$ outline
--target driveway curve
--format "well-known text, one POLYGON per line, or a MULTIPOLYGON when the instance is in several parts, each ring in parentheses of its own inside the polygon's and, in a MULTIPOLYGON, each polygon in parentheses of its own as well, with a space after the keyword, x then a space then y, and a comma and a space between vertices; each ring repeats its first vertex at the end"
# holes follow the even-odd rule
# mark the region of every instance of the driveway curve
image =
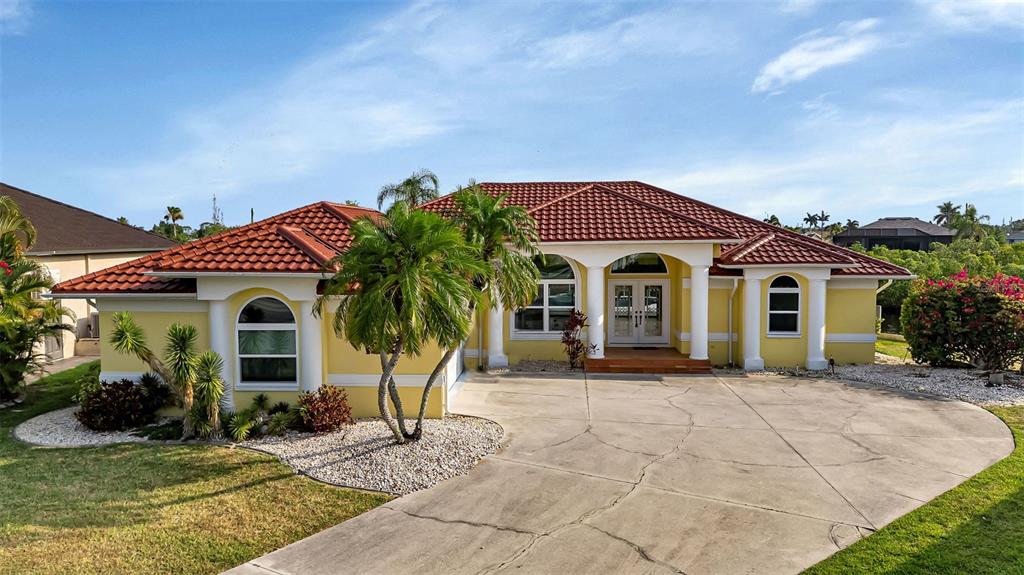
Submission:
POLYGON ((1010 453, 1015 445, 1007 427, 992 414, 971 404, 852 383, 766 376, 591 377, 473 376, 454 403, 453 411, 494 419, 506 429, 502 449, 465 475, 404 497, 228 572, 233 574, 438 573, 743 573, 797 573, 946 491, 1010 453))

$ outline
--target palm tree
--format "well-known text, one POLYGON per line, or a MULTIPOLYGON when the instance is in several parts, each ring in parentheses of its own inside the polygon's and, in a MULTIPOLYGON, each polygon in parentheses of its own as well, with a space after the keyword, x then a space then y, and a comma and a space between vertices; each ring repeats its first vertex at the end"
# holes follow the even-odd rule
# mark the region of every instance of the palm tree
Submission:
POLYGON ((415 207, 438 197, 439 182, 437 176, 429 170, 424 169, 416 172, 398 184, 389 184, 382 187, 379 192, 377 198, 378 208, 383 208, 384 203, 390 199, 396 202, 403 201, 410 207, 415 207))
POLYGON ((807 224, 809 228, 816 228, 820 220, 818 214, 813 214, 808 212, 804 218, 803 217, 803 222, 807 224))
POLYGON ((217 396, 216 390, 218 385, 223 395, 223 382, 219 379, 223 360, 213 350, 199 354, 196 350, 197 330, 193 325, 175 323, 168 327, 166 334, 166 347, 163 359, 158 358, 147 344, 145 334, 129 312, 116 312, 112 318, 113 327, 110 338, 113 348, 120 353, 133 355, 146 364, 169 386, 181 402, 184 412, 182 440, 196 436, 198 422, 200 435, 209 438, 219 433, 219 415, 209 413, 214 408, 219 414, 219 397, 210 405, 210 397, 217 396), (197 388, 202 393, 199 406, 206 409, 195 409, 195 397, 197 388))
POLYGON ((975 205, 968 203, 964 205, 964 212, 956 216, 952 222, 952 226, 956 229, 956 238, 980 240, 987 236, 987 232, 983 223, 991 218, 986 215, 979 215, 975 205))
POLYGON ((0 259, 0 401, 5 401, 15 396, 24 382, 25 375, 43 369, 48 358, 36 351, 38 342, 46 337, 60 337, 63 331, 70 331, 74 328, 64 320, 73 318, 73 314, 55 301, 40 299, 37 294, 52 287, 53 281, 40 263, 24 258, 19 258, 10 262, 0 259))
POLYGON ((942 204, 937 206, 938 214, 931 219, 935 224, 943 226, 951 226, 960 215, 961 205, 954 205, 952 202, 948 201, 942 204))
POLYGON ((174 239, 178 240, 178 231, 177 222, 183 220, 184 216, 182 211, 179 207, 171 206, 167 206, 167 211, 163 218, 163 220, 171 224, 173 229, 174 239))
MULTIPOLYGON (((477 247, 467 243, 459 229, 436 214, 413 209, 404 201, 398 201, 381 217, 356 219, 351 228, 353 242, 349 250, 329 263, 337 269, 317 301, 317 313, 321 313, 330 298, 342 296, 335 310, 333 326, 336 333, 358 349, 364 348, 382 355, 382 372, 378 387, 378 407, 382 418, 391 430, 398 444, 414 437, 406 431, 393 380, 394 371, 403 354, 419 355, 429 342, 435 341, 446 349, 456 346, 468 336, 472 321, 465 313, 478 293, 469 279, 484 273, 477 247), (399 420, 392 418, 387 402, 390 392, 399 420)), ((424 403, 431 389, 424 387, 424 403)))
POLYGON ((0 196, 0 260, 13 260, 20 256, 23 252, 34 244, 36 237, 36 230, 32 223, 23 215, 20 207, 10 196, 0 196))
POLYGON ((782 227, 782 224, 778 217, 774 214, 769 215, 771 216, 766 216, 763 220, 764 222, 775 226, 782 227))
POLYGON ((859 228, 859 221, 854 219, 847 219, 844 228, 843 226, 843 231, 850 231, 859 228))
MULTIPOLYGON (((527 305, 535 298, 539 273, 532 257, 539 253, 537 247, 538 237, 536 223, 523 207, 505 204, 506 195, 494 196, 487 193, 471 181, 468 187, 458 189, 454 194, 455 212, 452 219, 462 230, 468 243, 476 247, 482 271, 469 279, 481 297, 470 299, 468 307, 462 311, 466 319, 471 322, 476 313, 478 299, 485 295, 493 308, 501 301, 506 309, 516 309, 527 305)), ((452 341, 428 378, 427 387, 432 386, 440 376, 466 336, 452 341)), ((414 437, 420 437, 428 396, 423 394, 414 437)))

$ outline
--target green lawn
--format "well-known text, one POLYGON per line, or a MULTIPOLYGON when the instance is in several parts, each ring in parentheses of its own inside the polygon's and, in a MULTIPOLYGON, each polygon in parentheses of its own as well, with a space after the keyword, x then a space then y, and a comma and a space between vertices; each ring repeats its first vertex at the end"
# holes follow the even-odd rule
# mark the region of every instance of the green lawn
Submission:
POLYGON ((1004 420, 1013 431, 1017 448, 1011 455, 954 489, 808 570, 804 574, 884 573, 889 574, 1024 574, 1024 406, 1010 408, 992 408, 993 412, 1004 420))
POLYGON ((902 341, 894 341, 879 339, 875 343, 875 351, 879 353, 904 359, 910 360, 912 359, 909 352, 909 347, 907 343, 902 341))
POLYGON ((384 503, 387 496, 331 487, 297 475, 273 458, 242 450, 193 445, 126 445, 81 449, 35 449, 12 439, 12 427, 37 414, 69 405, 75 381, 87 366, 45 378, 30 387, 23 408, 0 411, 0 573, 166 573, 171 574, 216 573, 280 547, 384 503))

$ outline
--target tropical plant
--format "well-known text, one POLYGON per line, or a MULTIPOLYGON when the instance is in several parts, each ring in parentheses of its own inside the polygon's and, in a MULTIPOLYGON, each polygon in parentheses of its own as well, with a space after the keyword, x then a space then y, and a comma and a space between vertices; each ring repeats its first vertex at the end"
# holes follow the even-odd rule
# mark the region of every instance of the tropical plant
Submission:
POLYGON ((1004 370, 1024 360, 1024 280, 1018 277, 999 274, 991 278, 969 275, 966 269, 945 279, 920 281, 904 303, 901 315, 903 331, 915 361, 938 366, 946 366, 967 363, 981 369, 1004 370))
POLYGON ((330 385, 320 386, 315 392, 303 392, 298 399, 298 413, 306 428, 316 433, 327 433, 335 431, 343 426, 354 423, 352 416, 347 394, 343 388, 330 385))
POLYGON ((377 199, 378 208, 383 208, 384 203, 389 200, 396 202, 404 202, 411 207, 416 207, 438 197, 439 182, 437 176, 429 170, 424 169, 416 172, 398 184, 387 184, 380 189, 377 199))
POLYGON ((565 349, 567 358, 571 369, 577 369, 583 367, 584 358, 587 352, 591 352, 596 349, 596 345, 592 344, 588 345, 584 343, 581 337, 583 327, 585 327, 588 319, 585 313, 575 308, 568 318, 562 332, 561 341, 565 349))
POLYGON ((819 215, 808 212, 804 218, 803 217, 803 222, 807 224, 809 228, 817 228, 819 221, 819 215))
POLYGON ((172 225, 174 236, 178 236, 177 222, 184 219, 184 215, 181 209, 175 206, 167 206, 165 214, 162 219, 172 225))
POLYGON ((209 351, 201 354, 196 351, 197 329, 191 325, 175 323, 168 327, 166 334, 166 347, 163 359, 157 357, 147 343, 145 333, 129 312, 118 312, 113 315, 110 341, 115 351, 124 354, 134 355, 160 377, 173 391, 184 409, 183 433, 182 440, 194 437, 198 431, 212 434, 217 432, 209 427, 214 419, 210 411, 215 404, 219 411, 219 401, 212 404, 208 400, 216 394, 217 381, 223 394, 223 383, 220 379, 221 358, 215 352, 209 351), (199 406, 206 414, 199 414, 195 409, 195 397, 198 378, 204 378, 198 385, 204 388, 199 406))
MULTIPOLYGON (((73 318, 73 314, 61 306, 57 301, 43 299, 38 296, 52 287, 53 280, 43 267, 36 262, 23 257, 18 257, 11 261, 0 261, 0 339, 0 401, 7 401, 17 396, 24 384, 26 375, 44 369, 47 359, 37 344, 47 337, 62 337, 63 332, 74 330, 68 321, 73 318)), ((14 246, 13 232, 9 232, 0 242, 9 246, 14 246)))
POLYGON ((36 230, 32 223, 23 215, 20 207, 10 196, 0 196, 0 261, 12 262, 17 259, 36 241, 36 230))
MULTIPOLYGON (((381 416, 400 444, 412 436, 405 427, 402 405, 392 376, 402 354, 417 355, 433 340, 446 348, 458 345, 468 333, 472 321, 464 314, 478 294, 469 279, 484 273, 476 247, 467 243, 457 227, 435 214, 410 208, 404 201, 398 201, 383 216, 358 218, 351 226, 353 241, 350 249, 327 264, 337 270, 327 283, 316 307, 318 315, 328 302, 340 297, 333 320, 334 330, 354 347, 379 354, 383 370, 378 387, 378 406, 381 416), (387 401, 389 394, 398 420, 391 416, 387 401)), ((429 393, 429 387, 424 388, 424 397, 429 393)))
POLYGON ((191 418, 196 435, 206 439, 219 439, 221 435, 221 423, 220 418, 221 404, 226 386, 222 378, 223 360, 220 355, 208 349, 200 354, 195 361, 194 399, 191 418))
POLYGON ((127 379, 111 382, 102 382, 97 385, 82 388, 79 393, 80 408, 73 415, 87 428, 98 431, 120 431, 136 428, 152 422, 155 418, 158 410, 166 404, 170 394, 168 389, 159 380, 147 379, 137 382, 127 379))
POLYGON ((938 212, 931 220, 936 224, 942 226, 951 226, 960 215, 961 205, 955 205, 951 202, 947 201, 937 207, 938 212))
POLYGON ((860 225, 858 220, 854 219, 846 219, 846 223, 843 227, 843 231, 850 231, 858 229, 860 225))
POLYGON ((772 215, 766 216, 763 220, 763 222, 780 227, 782 227, 782 224, 778 217, 774 214, 770 214, 772 215))
POLYGON ((988 236, 984 223, 990 219, 988 215, 980 215, 975 205, 969 203, 964 206, 964 212, 958 216, 952 221, 952 225, 956 232, 956 237, 960 239, 966 239, 981 240, 988 236))

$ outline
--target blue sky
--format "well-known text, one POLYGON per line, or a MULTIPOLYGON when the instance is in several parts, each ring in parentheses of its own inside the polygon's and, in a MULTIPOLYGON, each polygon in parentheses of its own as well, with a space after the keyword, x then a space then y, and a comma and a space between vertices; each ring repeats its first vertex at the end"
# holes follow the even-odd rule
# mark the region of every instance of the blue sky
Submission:
POLYGON ((375 3, 321 2, 44 2, 0 0, 0 180, 148 227, 171 205, 182 206, 189 225, 209 219, 211 195, 216 194, 230 224, 247 222, 252 207, 259 218, 321 199, 373 204, 377 188, 423 167, 436 171, 446 192, 473 177, 479 181, 639 179, 752 216, 774 213, 795 224, 807 211, 827 210, 835 221, 853 218, 865 223, 883 215, 932 216, 940 201, 972 202, 995 220, 1024 217, 1024 4, 1018 2, 827 2, 603 3, 599 2, 375 3))

